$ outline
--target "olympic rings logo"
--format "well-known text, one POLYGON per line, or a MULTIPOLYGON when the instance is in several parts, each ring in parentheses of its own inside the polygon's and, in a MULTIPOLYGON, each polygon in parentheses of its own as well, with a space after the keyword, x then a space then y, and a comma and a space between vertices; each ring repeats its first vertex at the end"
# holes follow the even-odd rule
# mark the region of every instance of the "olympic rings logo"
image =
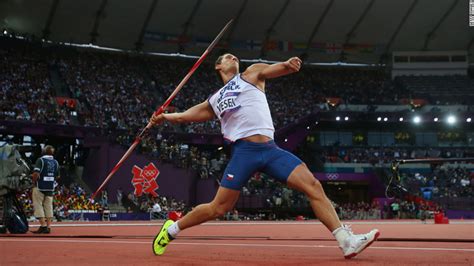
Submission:
POLYGON ((326 176, 327 179, 332 180, 337 180, 339 178, 339 174, 337 173, 327 173, 326 176))

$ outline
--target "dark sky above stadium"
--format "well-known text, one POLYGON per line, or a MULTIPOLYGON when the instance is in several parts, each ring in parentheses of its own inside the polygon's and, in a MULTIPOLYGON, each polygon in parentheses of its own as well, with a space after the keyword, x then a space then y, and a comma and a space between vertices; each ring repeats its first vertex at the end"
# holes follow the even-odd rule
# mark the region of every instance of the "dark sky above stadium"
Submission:
POLYGON ((257 0, 143 0, 137 1, 115 0, 5 0, 0 2, 0 29, 12 32, 32 34, 55 41, 87 44, 91 43, 102 46, 131 50, 138 48, 151 52, 175 53, 177 52, 198 56, 230 18, 235 18, 234 25, 225 37, 221 48, 227 49, 243 58, 260 58, 272 60, 281 60, 289 56, 306 54, 311 62, 334 62, 338 61, 370 63, 378 62, 389 51, 452 50, 473 51, 474 27, 469 27, 469 0, 257 0))

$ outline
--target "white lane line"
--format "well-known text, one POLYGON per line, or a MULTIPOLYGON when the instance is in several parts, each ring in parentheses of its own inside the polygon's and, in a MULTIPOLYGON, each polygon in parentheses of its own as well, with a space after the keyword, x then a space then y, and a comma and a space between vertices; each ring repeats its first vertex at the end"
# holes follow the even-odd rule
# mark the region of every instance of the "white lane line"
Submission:
MULTIPOLYGON (((204 226, 232 226, 265 225, 321 225, 321 222, 212 222, 201 224, 204 226)), ((75 223, 53 224, 52 227, 103 227, 126 226, 162 226, 163 221, 155 223, 85 223, 75 223)), ((374 221, 370 222, 370 221, 365 222, 361 221, 343 221, 344 223, 351 224, 382 225, 380 224, 394 225, 407 224, 422 225, 422 223, 418 221, 374 221)), ((449 221, 453 224, 474 224, 474 221, 449 221)), ((39 227, 39 224, 33 224, 29 227, 39 227)))
MULTIPOLYGON (((219 243, 197 242, 175 242, 171 245, 184 245, 207 246, 218 246, 241 247, 257 247, 280 248, 339 248, 338 246, 318 245, 285 244, 268 244, 246 243, 219 243)), ((143 242, 145 241, 130 241, 108 240, 85 240, 79 239, 75 240, 57 239, 20 239, 4 238, 0 238, 0 242, 48 242, 71 243, 104 243, 117 244, 143 244, 150 245, 151 241, 143 242)), ((381 247, 373 246, 369 249, 390 250, 406 250, 410 251, 414 250, 421 251, 451 251, 474 252, 474 249, 458 248, 434 248, 412 247, 399 247, 401 246, 393 247, 381 247)))

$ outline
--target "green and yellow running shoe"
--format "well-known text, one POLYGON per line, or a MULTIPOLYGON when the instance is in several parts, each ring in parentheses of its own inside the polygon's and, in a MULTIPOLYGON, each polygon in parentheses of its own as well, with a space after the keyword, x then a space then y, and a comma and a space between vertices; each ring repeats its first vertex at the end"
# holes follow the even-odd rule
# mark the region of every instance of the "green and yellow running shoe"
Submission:
POLYGON ((155 255, 161 255, 165 252, 166 246, 175 238, 173 238, 168 234, 167 229, 175 222, 172 220, 167 220, 165 222, 156 236, 153 242, 153 251, 155 255))

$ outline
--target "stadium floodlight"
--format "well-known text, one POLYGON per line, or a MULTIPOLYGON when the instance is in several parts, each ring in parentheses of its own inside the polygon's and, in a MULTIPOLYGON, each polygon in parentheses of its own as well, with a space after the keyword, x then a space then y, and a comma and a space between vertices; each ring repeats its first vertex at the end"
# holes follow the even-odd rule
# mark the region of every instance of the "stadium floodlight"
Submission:
POLYGON ((377 121, 381 121, 382 119, 383 118, 379 117, 378 116, 377 121))
POLYGON ((347 121, 349 120, 349 117, 347 116, 345 116, 344 120, 347 121))
POLYGON ((438 120, 438 117, 436 117, 432 120, 435 122, 438 122, 439 118, 438 120))
POLYGON ((447 119, 447 123, 451 125, 455 123, 456 123, 456 117, 453 115, 449 115, 447 119))
POLYGON ((413 122, 416 124, 419 124, 421 121, 421 117, 420 116, 416 116, 413 118, 413 122))
POLYGON ((386 117, 384 117, 383 121, 386 122, 388 121, 388 118, 386 117))
POLYGON ((337 116, 336 119, 336 121, 340 121, 340 116, 337 116))
POLYGON ((403 119, 405 118, 401 117, 399 119, 400 122, 403 122, 405 120, 403 119))
POLYGON ((466 120, 466 122, 470 123, 471 121, 471 117, 468 117, 466 120))

